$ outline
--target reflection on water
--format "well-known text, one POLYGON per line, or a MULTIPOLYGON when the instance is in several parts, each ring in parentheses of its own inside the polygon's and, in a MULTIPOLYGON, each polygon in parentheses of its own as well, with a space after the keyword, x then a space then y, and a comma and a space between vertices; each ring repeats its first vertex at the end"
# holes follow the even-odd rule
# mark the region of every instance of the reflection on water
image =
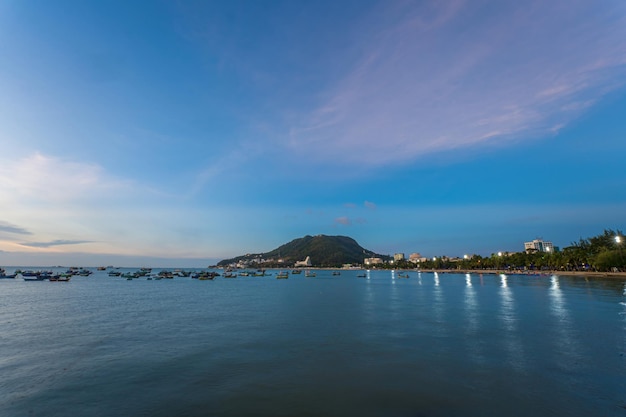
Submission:
POLYGON ((517 322, 518 317, 516 311, 515 302, 511 290, 508 285, 508 277, 504 274, 500 274, 500 286, 501 304, 500 317, 505 330, 504 341, 511 365, 518 371, 523 371, 525 367, 524 353, 520 336, 518 333, 517 322))
POLYGON ((623 354, 626 355, 626 282, 624 283, 623 294, 621 303, 622 307, 622 311, 619 313, 622 315, 623 329, 624 340, 623 343, 623 354))
POLYGON ((559 353, 557 360, 562 366, 566 367, 570 366, 577 361, 580 354, 579 349, 572 333, 572 325, 570 315, 564 297, 563 292, 560 286, 559 277, 555 275, 550 278, 549 296, 551 301, 550 310, 554 318, 555 324, 555 331, 557 335, 558 346, 555 346, 555 352, 559 353))
POLYGON ((439 335, 445 335, 445 319, 444 314, 445 302, 440 284, 439 276, 436 271, 434 274, 433 301, 433 312, 435 320, 434 320, 437 326, 436 331, 439 335))
POLYGON ((367 280, 357 278, 366 271, 347 271, 335 278, 321 270, 313 280, 296 277, 285 280, 246 277, 208 281, 179 279, 156 281, 111 279, 104 273, 89 278, 78 277, 67 284, 0 282, 0 303, 4 313, 0 326, 0 416, 66 417, 74 414, 79 403, 81 417, 120 415, 129 417, 344 416, 374 417, 383 416, 508 416, 624 417, 626 384, 623 352, 626 356, 626 284, 616 281, 485 274, 418 274, 418 279, 393 279, 388 270, 367 270, 367 280), (131 394, 132 401, 120 401, 131 394))
POLYGON ((465 316, 467 323, 465 330, 465 339, 468 346, 468 352, 473 362, 480 363, 485 362, 481 346, 481 340, 479 336, 479 318, 478 307, 476 297, 476 292, 472 284, 472 278, 470 274, 465 274, 465 280, 466 284, 465 289, 464 306, 465 304, 465 316))

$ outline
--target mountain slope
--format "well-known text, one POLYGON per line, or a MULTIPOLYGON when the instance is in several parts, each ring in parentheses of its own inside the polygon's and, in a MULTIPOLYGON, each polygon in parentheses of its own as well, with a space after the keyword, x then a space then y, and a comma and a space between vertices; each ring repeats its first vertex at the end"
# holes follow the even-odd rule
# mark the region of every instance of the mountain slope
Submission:
POLYGON ((297 261, 303 260, 309 255, 314 266, 326 267, 339 266, 347 263, 354 264, 362 264, 365 257, 380 257, 384 259, 389 259, 389 256, 379 255, 360 246, 354 239, 344 236, 328 236, 324 235, 310 236, 308 235, 301 238, 295 239, 269 252, 258 254, 251 254, 223 260, 217 264, 221 266, 242 261, 247 261, 260 258, 266 260, 268 264, 278 263, 278 259, 282 259, 284 265, 292 265, 297 261))

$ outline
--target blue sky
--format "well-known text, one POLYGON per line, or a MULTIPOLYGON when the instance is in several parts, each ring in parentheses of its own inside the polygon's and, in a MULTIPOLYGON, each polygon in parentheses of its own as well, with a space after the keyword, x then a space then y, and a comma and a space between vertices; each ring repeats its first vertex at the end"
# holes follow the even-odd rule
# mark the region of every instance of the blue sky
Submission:
POLYGON ((626 229, 626 3, 622 1, 320 1, 108 2, 1 0, 0 11, 0 265, 105 265, 204 266, 242 253, 267 251, 306 234, 350 235, 367 248, 385 254, 418 252, 431 256, 523 250, 523 242, 540 236, 562 247, 607 228, 626 229))

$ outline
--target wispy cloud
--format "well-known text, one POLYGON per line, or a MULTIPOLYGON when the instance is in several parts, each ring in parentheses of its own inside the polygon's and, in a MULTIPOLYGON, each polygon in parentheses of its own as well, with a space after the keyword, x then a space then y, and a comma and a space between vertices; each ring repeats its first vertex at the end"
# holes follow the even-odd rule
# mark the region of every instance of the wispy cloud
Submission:
POLYGON ((89 243, 93 243, 93 241, 83 240, 55 240, 47 242, 25 242, 21 243, 22 246, 26 246, 36 248, 47 248, 57 246, 71 245, 75 245, 89 243))
POLYGON ((364 204, 365 207, 369 209, 375 210, 377 207, 378 206, 374 203, 369 201, 365 201, 364 204))
POLYGON ((380 28, 374 36, 364 37, 355 47, 363 50, 361 60, 335 85, 327 90, 318 108, 303 116, 300 125, 293 126, 289 140, 293 150, 322 159, 342 154, 341 163, 348 161, 379 165, 408 160, 430 153, 522 137, 536 137, 553 134, 574 119, 609 92, 623 87, 626 79, 626 5, 622 2, 598 2, 583 0, 545 2, 417 2, 406 8, 394 8, 382 12, 379 21, 394 23, 380 28))
POLYGON ((335 219, 334 222, 335 224, 344 225, 351 225, 351 221, 348 216, 343 216, 335 219))
POLYGON ((27 230, 23 228, 4 221, 0 221, 0 232, 12 233, 13 234, 27 235, 32 234, 32 233, 27 230))

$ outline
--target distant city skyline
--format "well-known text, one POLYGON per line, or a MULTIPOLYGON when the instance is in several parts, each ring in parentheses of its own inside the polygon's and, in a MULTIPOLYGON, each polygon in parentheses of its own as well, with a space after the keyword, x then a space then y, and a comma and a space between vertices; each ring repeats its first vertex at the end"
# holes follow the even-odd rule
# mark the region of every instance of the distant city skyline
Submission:
POLYGON ((427 257, 522 251, 525 243, 541 236, 560 248, 608 229, 626 229, 626 194, 626 3, 608 0, 501 2, 438 1, 200 2, 88 2, 0 1, 0 252, 0 265, 44 265, 205 266, 240 254, 269 251, 299 236, 321 234, 350 236, 366 249, 383 254, 419 252, 427 257))

